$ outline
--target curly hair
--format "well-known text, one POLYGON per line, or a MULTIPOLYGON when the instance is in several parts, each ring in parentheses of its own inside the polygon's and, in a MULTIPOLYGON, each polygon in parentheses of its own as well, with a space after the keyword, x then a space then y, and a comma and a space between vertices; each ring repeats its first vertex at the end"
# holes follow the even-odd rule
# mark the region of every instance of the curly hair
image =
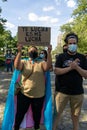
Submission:
POLYGON ((64 40, 66 44, 67 42, 68 44, 68 40, 71 38, 75 38, 77 41, 78 44, 78 36, 74 33, 70 32, 72 33, 68 33, 65 38, 64 40))

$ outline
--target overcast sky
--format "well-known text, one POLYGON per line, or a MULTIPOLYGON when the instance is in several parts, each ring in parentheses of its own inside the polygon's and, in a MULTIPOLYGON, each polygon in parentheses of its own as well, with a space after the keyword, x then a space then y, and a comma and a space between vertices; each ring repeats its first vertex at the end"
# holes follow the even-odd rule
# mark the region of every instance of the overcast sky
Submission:
POLYGON ((60 26, 72 20, 71 15, 73 11, 76 7, 76 0, 16 0, 8 0, 7 2, 3 2, 0 0, 0 5, 2 9, 1 17, 2 15, 2 17, 7 19, 7 21, 6 25, 7 29, 11 30, 13 36, 16 35, 18 27, 19 26, 40 26, 51 27, 51 43, 53 47, 53 50, 56 47, 57 43, 57 36, 59 35, 60 31, 60 26))

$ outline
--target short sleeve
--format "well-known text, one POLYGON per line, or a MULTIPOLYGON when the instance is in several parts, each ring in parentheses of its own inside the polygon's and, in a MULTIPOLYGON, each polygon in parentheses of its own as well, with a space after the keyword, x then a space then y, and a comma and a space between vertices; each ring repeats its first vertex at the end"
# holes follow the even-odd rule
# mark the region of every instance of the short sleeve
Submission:
POLYGON ((62 67, 62 54, 59 54, 56 59, 55 66, 56 67, 62 67))
POLYGON ((87 70, 87 60, 85 56, 84 55, 84 59, 83 62, 84 60, 83 69, 87 70))

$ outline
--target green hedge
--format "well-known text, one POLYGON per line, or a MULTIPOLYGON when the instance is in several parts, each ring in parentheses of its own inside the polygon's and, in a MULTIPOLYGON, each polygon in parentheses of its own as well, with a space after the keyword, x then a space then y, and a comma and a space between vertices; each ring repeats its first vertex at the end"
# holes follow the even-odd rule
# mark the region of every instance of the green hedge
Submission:
POLYGON ((0 56, 0 66, 4 66, 5 64, 5 57, 4 56, 0 56))

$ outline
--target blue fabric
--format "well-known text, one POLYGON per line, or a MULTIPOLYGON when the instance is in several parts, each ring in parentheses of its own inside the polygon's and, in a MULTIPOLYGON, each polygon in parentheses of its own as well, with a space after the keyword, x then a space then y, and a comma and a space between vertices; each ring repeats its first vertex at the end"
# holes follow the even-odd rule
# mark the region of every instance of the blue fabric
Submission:
POLYGON ((2 130, 12 130, 13 125, 14 121, 14 89, 15 83, 17 79, 20 72, 20 71, 15 70, 12 77, 9 89, 6 103, 5 107, 3 120, 2 125, 2 130))
POLYGON ((47 130, 52 130, 52 97, 51 86, 50 73, 48 70, 46 73, 45 71, 46 83, 46 96, 45 103, 44 116, 44 122, 46 129, 47 130))
MULTIPOLYGON (((11 81, 9 90, 6 103, 4 114, 2 125, 2 130, 12 130, 13 126, 15 116, 14 118, 14 89, 16 80, 17 80, 20 73, 20 71, 16 70, 15 70, 13 74, 12 79, 11 81)), ((52 130, 52 98, 51 89, 50 74, 49 72, 46 72, 46 82, 47 80, 46 85, 46 97, 45 102, 44 117, 44 123, 46 127, 47 130, 52 130)))

